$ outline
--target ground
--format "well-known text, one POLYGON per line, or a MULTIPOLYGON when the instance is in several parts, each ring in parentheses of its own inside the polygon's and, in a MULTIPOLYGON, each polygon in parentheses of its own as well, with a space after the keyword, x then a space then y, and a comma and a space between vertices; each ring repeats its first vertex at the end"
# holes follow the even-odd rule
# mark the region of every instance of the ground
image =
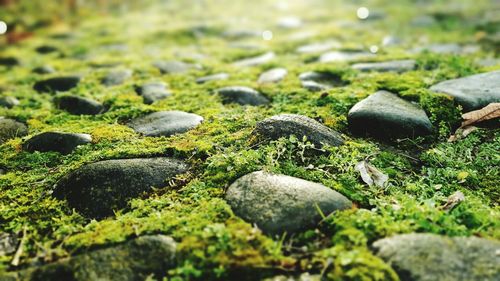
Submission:
POLYGON ((0 145, 0 166, 5 172, 0 178, 0 233, 16 234, 23 242, 19 265, 11 265, 15 252, 0 256, 0 271, 14 271, 120 243, 137 236, 162 233, 178 242, 177 266, 164 274, 170 280, 192 280, 229 279, 243 272, 250 281, 281 274, 295 275, 305 272, 320 274, 331 280, 399 280, 394 269, 371 252, 370 245, 378 239, 404 233, 421 232, 452 236, 475 236, 500 240, 500 215, 498 190, 500 131, 491 127, 482 128, 455 142, 446 141, 460 123, 461 109, 450 97, 430 92, 429 87, 444 80, 500 69, 498 61, 489 66, 477 62, 481 59, 498 56, 498 50, 486 40, 490 26, 482 24, 493 1, 320 1, 286 1, 172 0, 105 14, 87 11, 76 24, 62 23, 37 29, 33 37, 16 44, 1 47, 2 56, 17 57, 22 63, 18 67, 0 67, 2 95, 15 96, 21 104, 12 108, 0 108, 0 115, 26 123, 32 136, 45 131, 59 131, 91 134, 94 141, 65 156, 56 152, 27 152, 22 149, 23 137, 14 138, 0 145), (239 177, 259 169, 321 183, 341 193, 354 202, 356 208, 337 212, 312 229, 291 235, 274 236, 266 235, 234 214, 224 199, 225 189, 239 177), (169 156, 185 159, 191 166, 189 172, 170 182, 169 186, 131 200, 126 208, 105 219, 92 220, 71 209, 66 202, 50 195, 60 178, 82 165, 100 160, 153 156, 169 156), (347 126, 347 113, 354 104, 380 89, 388 90, 419 104, 429 116, 435 130, 430 136, 386 142, 351 135, 347 126), (280 113, 300 114, 310 117, 343 134, 346 144, 319 152, 305 140, 292 137, 259 144, 252 133, 257 122, 280 113), (416 59, 417 69, 403 73, 361 73, 350 68, 350 62, 319 63, 315 60, 320 54, 298 54, 296 47, 332 39, 339 41, 344 49, 370 50, 378 54, 369 60, 416 59), (105 113, 93 116, 72 115, 53 106, 53 95, 34 92, 33 84, 45 77, 80 74, 84 80, 69 92, 103 102, 108 109, 105 113), (130 119, 160 110, 179 110, 203 115, 204 123, 189 132, 169 137, 144 137, 125 125, 130 119), (234 85, 256 88, 272 101, 268 106, 246 106, 222 103, 215 89, 234 85), (298 75, 314 69, 338 74, 346 85, 319 92, 311 92, 302 88, 298 75), (146 106, 134 87, 150 81, 164 81, 173 92, 173 96, 146 106), (364 158, 390 177, 386 188, 365 185, 355 167, 364 158), (480 46, 479 51, 454 54, 411 51, 432 43, 451 43, 480 46), (199 64, 203 67, 179 74, 162 74, 152 64, 159 60, 180 60, 199 64), (109 87, 102 85, 101 79, 113 68, 133 69, 133 76, 120 85, 109 87), (289 74, 280 83, 265 85, 256 83, 261 72, 276 67, 286 68, 289 74), (273 50, 277 57, 264 65, 237 68, 232 62, 273 50), (455 191, 464 192, 465 200, 451 210, 440 208, 455 191), (301 17, 304 26, 296 28, 277 27, 278 20, 288 16, 301 17), (197 84, 196 78, 220 72, 230 73, 230 79, 197 84), (46 76, 30 72, 33 68, 46 64, 53 66, 58 73, 46 76), (376 19, 359 20, 355 12, 362 5, 369 7, 376 19), (256 31, 258 35, 232 39, 226 31, 256 31), (41 45, 55 46, 59 52, 42 55, 34 51, 41 45), (422 26, 411 22, 423 14, 436 20, 422 26), (394 36, 402 40, 398 45, 382 45, 385 36, 394 36), (264 30, 272 31, 272 38, 264 39, 261 35, 264 30), (70 33, 70 39, 60 39, 52 35, 70 33))

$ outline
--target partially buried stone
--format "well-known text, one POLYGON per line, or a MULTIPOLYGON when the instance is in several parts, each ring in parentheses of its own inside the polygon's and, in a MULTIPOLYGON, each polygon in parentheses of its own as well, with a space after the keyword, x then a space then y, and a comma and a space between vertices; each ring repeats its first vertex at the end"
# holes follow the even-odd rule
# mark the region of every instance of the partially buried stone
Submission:
POLYGON ((285 78, 288 73, 287 69, 281 68, 274 68, 264 72, 259 76, 258 81, 259 84, 268 84, 275 83, 279 82, 285 78))
POLYGON ((102 218, 113 214, 113 210, 121 209, 125 207, 129 199, 137 197, 143 193, 152 191, 153 187, 158 188, 165 187, 169 181, 178 175, 187 171, 188 167, 183 161, 175 159, 162 157, 160 158, 149 158, 127 159, 109 160, 88 164, 79 168, 63 178, 55 185, 54 195, 60 199, 66 199, 69 205, 86 216, 96 218, 102 218))
POLYGON ((136 88, 136 92, 143 97, 144 103, 147 104, 151 104, 157 101, 162 100, 172 95, 167 89, 167 85, 165 83, 161 82, 150 82, 152 83, 147 83, 141 86, 136 88))
POLYGON ((476 280, 489 281, 500 280, 500 242, 476 237, 447 237, 434 234, 414 233, 394 236, 376 241, 372 246, 376 254, 394 268, 402 280, 415 281, 439 281, 444 280, 465 281, 476 280))
POLYGON ((158 61, 153 64, 155 67, 159 69, 162 74, 174 74, 183 73, 193 69, 201 69, 201 66, 200 66, 196 64, 192 64, 179 61, 158 61))
POLYGON ((63 95, 55 98, 55 103, 58 108, 66 111, 71 114, 78 115, 96 115, 100 113, 104 112, 104 106, 100 103, 94 100, 86 98, 73 95, 63 95))
POLYGON ((260 65, 267 63, 271 61, 275 58, 275 53, 273 52, 268 52, 261 55, 253 57, 247 58, 234 62, 233 65, 239 67, 255 66, 260 65))
POLYGON ((23 149, 30 152, 38 151, 42 152, 46 152, 51 151, 58 152, 62 154, 69 154, 77 148, 78 146, 87 144, 92 141, 91 135, 86 134, 66 133, 56 132, 46 132, 37 135, 33 137, 26 141, 23 145, 23 149))
POLYGON ((24 124, 11 119, 0 117, 0 145, 8 140, 13 138, 26 136, 28 134, 28 130, 26 126, 24 124))
POLYGON ((46 54, 56 52, 58 51, 58 48, 54 46, 47 45, 43 45, 38 47, 34 50, 40 54, 46 54))
POLYGON ((294 135, 301 140, 305 136, 309 142, 313 143, 316 147, 320 147, 324 145, 337 146, 342 145, 344 141, 341 135, 337 132, 310 118, 305 116, 293 114, 281 114, 266 119, 257 123, 254 134, 264 139, 272 140, 276 140, 282 137, 288 138, 289 136, 294 135))
POLYGON ((333 52, 329 52, 325 53, 319 57, 318 61, 322 63, 337 62, 348 62, 361 59, 365 59, 374 57, 374 54, 366 52, 360 51, 331 51, 333 52))
POLYGON ((54 68, 52 66, 48 65, 43 65, 45 66, 40 66, 33 69, 33 73, 40 74, 49 74, 54 73, 56 72, 54 68))
POLYGON ((45 92, 68 91, 77 86, 81 79, 79 76, 67 76, 63 77, 56 77, 44 80, 39 81, 34 84, 34 89, 39 92, 45 92))
POLYGON ((14 97, 10 96, 3 96, 5 97, 0 97, 0 107, 12 108, 20 103, 18 99, 14 97))
POLYGON ((264 96, 262 94, 251 88, 242 86, 232 86, 228 87, 221 88, 217 90, 218 94, 221 96, 223 103, 227 104, 228 103, 237 103, 241 105, 249 105, 256 106, 268 104, 269 100, 264 96))
POLYGON ((416 62, 413 60, 397 60, 393 61, 378 62, 368 63, 360 63, 352 65, 352 68, 364 72, 376 71, 379 72, 396 72, 400 73, 402 72, 414 70, 416 67, 416 62))
POLYGON ((271 174, 263 171, 259 171, 245 175, 231 184, 226 193, 225 199, 236 214, 249 223, 255 224, 265 232, 272 234, 293 233, 315 227, 322 219, 322 214, 328 216, 334 211, 352 208, 352 203, 340 193, 320 184, 289 176, 271 174))
POLYGON ((229 78, 229 74, 225 73, 219 73, 211 75, 202 77, 196 79, 196 83, 201 84, 211 81, 221 80, 225 80, 229 78))
POLYGON ((313 92, 325 90, 329 89, 333 87, 338 87, 343 86, 347 84, 347 82, 343 81, 341 76, 337 74, 329 72, 318 71, 312 71, 308 72, 305 72, 299 75, 299 78, 303 87, 313 92))
POLYGON ((156 112, 133 120, 128 124, 134 131, 143 135, 152 137, 169 136, 186 132, 198 126, 203 121, 203 117, 195 114, 179 111, 163 111, 159 112, 156 112))
POLYGON ((110 72, 102 79, 102 83, 106 86, 112 86, 119 85, 123 83, 132 76, 133 73, 132 70, 126 69, 122 70, 115 70, 110 72))
POLYGON ((9 67, 16 66, 20 64, 20 62, 17 58, 13 57, 0 57, 0 66, 4 66, 9 67))
POLYGON ((432 125, 426 114, 420 107, 400 98, 394 94, 386 91, 378 91, 358 103, 352 107, 348 114, 348 123, 350 131, 356 135, 369 136, 384 140, 390 140, 398 138, 410 138, 418 136, 429 135, 432 131, 432 125))

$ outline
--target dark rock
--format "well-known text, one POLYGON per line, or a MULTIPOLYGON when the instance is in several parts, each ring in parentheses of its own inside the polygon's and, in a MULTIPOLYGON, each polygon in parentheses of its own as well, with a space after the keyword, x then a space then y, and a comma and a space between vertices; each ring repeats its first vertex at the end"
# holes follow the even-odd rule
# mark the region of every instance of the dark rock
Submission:
POLYGON ((114 214, 113 210, 121 209, 125 207, 129 199, 134 198, 145 192, 151 191, 153 187, 158 188, 167 186, 167 182, 177 175, 186 172, 188 167, 185 163, 179 160, 168 158, 147 158, 143 159, 130 159, 108 160, 85 165, 61 179, 56 185, 54 195, 60 199, 66 199, 71 207, 74 208, 83 214, 90 217, 100 218, 114 214))
POLYGON ((193 69, 201 69, 201 66, 194 64, 185 63, 180 61, 158 61, 153 64, 156 68, 158 68, 162 74, 174 74, 183 73, 193 69))
POLYGON ((53 151, 58 152, 62 154, 69 154, 80 145, 84 145, 90 143, 92 140, 91 136, 87 134, 66 133, 56 132, 46 132, 37 135, 33 137, 26 141, 23 145, 23 149, 30 152, 38 151, 43 152, 53 151))
POLYGON ((12 108, 13 107, 20 104, 19 100, 17 98, 10 96, 6 96, 4 97, 0 97, 0 107, 12 108))
POLYGON ((335 87, 345 86, 348 82, 343 81, 341 76, 333 73, 327 72, 319 72, 313 71, 311 72, 306 72, 299 75, 299 79, 300 79, 303 87, 311 91, 319 91, 329 89, 335 87))
POLYGON ((58 48, 53 46, 45 45, 41 46, 40 46, 35 49, 36 51, 37 52, 41 54, 46 54, 56 52, 58 51, 58 48))
POLYGON ((58 109, 67 111, 71 114, 78 115, 96 115, 104 111, 104 106, 100 103, 96 101, 90 99, 77 96, 73 95, 63 95, 55 98, 55 103, 58 109))
POLYGON ((343 144, 342 136, 337 132, 310 118, 305 116, 292 114, 281 114, 266 119, 257 123, 254 133, 255 134, 265 139, 276 140, 282 137, 288 138, 290 135, 294 135, 301 140, 305 135, 308 141, 312 143, 317 147, 321 147, 323 145, 338 146, 343 144))
POLYGON ((42 74, 48 74, 55 73, 56 71, 52 66, 48 65, 44 65, 44 66, 37 67, 33 69, 33 73, 42 74))
POLYGON ((119 85, 123 83, 132 76, 133 72, 128 69, 124 69, 126 70, 117 70, 109 72, 102 80, 102 83, 106 86, 112 86, 119 85))
POLYGON ((156 101, 162 100, 172 95, 167 89, 167 85, 165 83, 159 82, 153 82, 142 85, 141 87, 137 87, 136 90, 137 93, 142 96, 145 104, 151 104, 155 102, 156 101))
POLYGON ((264 72, 259 76, 258 81, 259 84, 263 84, 276 83, 284 79, 288 73, 287 69, 281 68, 274 68, 264 72))
POLYGON ((37 92, 42 92, 68 91, 73 88, 77 86, 81 79, 79 76, 68 76, 64 77, 57 77, 44 80, 35 83, 34 88, 37 92))
POLYGON ((245 175, 234 182, 228 189, 225 198, 235 213, 246 221, 255 224, 265 232, 273 234, 292 233, 314 227, 320 222, 322 218, 318 208, 326 215, 338 210, 351 208, 352 204, 349 200, 339 193, 323 185, 297 178, 284 175, 274 175, 261 171, 245 175))
POLYGON ((451 96, 462 106, 465 111, 469 111, 482 108, 490 103, 500 102, 500 71, 492 71, 494 72, 489 72, 441 82, 429 88, 433 91, 446 94, 451 96))
POLYGON ((386 91, 378 91, 361 101, 351 108, 348 114, 348 123, 350 131, 357 135, 367 136, 368 135, 379 139, 386 140, 401 138, 409 138, 418 136, 429 135, 432 131, 432 125, 425 112, 419 107, 411 103, 400 98, 394 94, 386 91))
POLYGON ((230 103, 237 103, 241 105, 251 105, 255 106, 268 104, 269 100, 264 96, 260 93, 253 89, 248 87, 238 86, 233 86, 229 87, 219 88, 217 91, 220 96, 225 104, 230 103))
POLYGON ((414 233, 394 236, 376 241, 373 245, 376 255, 380 257, 394 268, 402 280, 415 281, 429 281, 452 280, 459 281, 480 280, 487 281, 500 280, 500 242, 476 237, 447 237, 434 234, 420 234, 414 233))
POLYGON ((169 136, 186 132, 198 126, 203 121, 203 117, 195 114, 179 111, 160 111, 162 112, 157 112, 132 120, 128 125, 136 132, 148 136, 154 137, 165 136, 169 136))
POLYGON ((275 53, 273 52, 268 52, 261 55, 253 57, 247 58, 234 62, 233 65, 239 67, 255 66, 260 65, 267 63, 271 61, 275 58, 275 53))
POLYGON ((196 83, 201 84, 211 81, 221 80, 225 80, 229 78, 229 74, 225 73, 217 73, 219 74, 215 74, 203 77, 196 79, 196 83))
POLYGON ((397 72, 399 73, 414 70, 416 67, 416 62, 413 60, 396 60, 394 61, 377 62, 371 63, 360 63, 352 65, 352 68, 364 72, 374 71, 381 72, 397 72))
POLYGON ((28 130, 26 126, 22 123, 18 122, 14 120, 0 117, 0 145, 8 140, 13 138, 26 136, 28 134, 28 130))
POLYGON ((20 61, 17 58, 13 57, 0 57, 0 66, 4 66, 9 67, 20 65, 20 61))

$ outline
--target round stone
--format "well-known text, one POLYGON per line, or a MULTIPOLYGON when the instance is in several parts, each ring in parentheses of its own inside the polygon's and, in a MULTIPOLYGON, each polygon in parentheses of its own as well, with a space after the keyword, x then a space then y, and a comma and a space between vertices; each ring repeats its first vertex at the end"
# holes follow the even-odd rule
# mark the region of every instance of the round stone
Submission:
POLYGON ((11 119, 0 117, 0 145, 8 140, 13 138, 26 136, 28 134, 28 130, 26 126, 24 124, 11 119))
POLYGON ((79 146, 91 143, 92 139, 90 135, 86 134, 67 133, 55 132, 46 132, 37 135, 33 137, 26 141, 23 145, 23 149, 30 152, 38 151, 42 152, 46 152, 51 151, 58 152, 62 154, 69 154, 79 146))
POLYGON ((228 103, 237 103, 241 105, 249 105, 256 106, 268 104, 269 100, 264 96, 262 94, 251 88, 242 86, 232 86, 228 87, 221 88, 217 90, 218 94, 221 96, 223 103, 227 104, 228 103))
POLYGON ((184 133, 198 126, 203 121, 203 117, 195 114, 179 111, 163 111, 161 112, 156 112, 133 120, 128 124, 134 131, 143 135, 152 137, 169 136, 176 134, 184 133))

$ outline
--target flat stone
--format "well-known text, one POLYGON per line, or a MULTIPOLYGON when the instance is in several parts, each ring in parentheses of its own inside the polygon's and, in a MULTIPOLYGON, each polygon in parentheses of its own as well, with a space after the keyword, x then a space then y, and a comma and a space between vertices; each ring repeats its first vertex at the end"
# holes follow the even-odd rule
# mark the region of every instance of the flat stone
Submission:
POLYGON ((262 73, 259 77, 258 79, 258 83, 261 84, 266 84, 275 83, 279 82, 285 78, 288 73, 287 69, 281 68, 274 68, 262 73))
POLYGON ((428 51, 426 52, 441 54, 458 54, 462 53, 462 46, 459 45, 455 43, 448 43, 444 44, 433 44, 426 46, 413 49, 413 52, 418 53, 428 51))
POLYGON ((43 65, 45 66, 40 66, 33 69, 33 73, 40 74, 48 74, 55 73, 56 71, 52 66, 48 65, 43 65))
POLYGON ((447 237, 434 234, 413 233, 394 236, 376 241, 372 246, 376 254, 394 268, 402 280, 415 281, 439 281, 444 280, 465 281, 476 280, 489 281, 500 280, 500 242, 476 237, 447 237))
POLYGON ((157 101, 162 100, 172 95, 170 91, 167 90, 167 86, 165 83, 161 82, 150 82, 152 83, 147 83, 141 86, 136 88, 136 92, 143 97, 144 103, 147 104, 151 104, 157 101))
POLYGON ((332 88, 328 86, 314 81, 301 81, 301 83, 302 87, 310 91, 315 92, 324 91, 329 89, 332 88))
POLYGON ((100 103, 94 100, 78 96, 72 95, 63 95, 55 98, 55 103, 57 108, 64 110, 71 114, 76 115, 96 115, 105 111, 104 106, 100 103))
POLYGON ((44 80, 39 81, 34 84, 34 89, 39 92, 54 92, 59 91, 61 92, 68 91, 77 86, 81 79, 79 76, 67 76, 63 77, 56 77, 44 80))
POLYGON ((220 96, 225 104, 232 103, 237 103, 241 105, 249 105, 256 106, 268 104, 269 100, 264 96, 262 94, 251 88, 242 86, 229 86, 231 87, 226 87, 218 89, 217 91, 220 96))
POLYGON ((36 48, 35 51, 40 54, 47 54, 59 51, 59 49, 57 47, 48 45, 44 45, 36 48))
POLYGON ((2 66, 11 67, 20 65, 20 61, 17 58, 13 57, 0 57, 0 66, 2 66))
POLYGON ((123 84, 127 79, 131 78, 133 73, 132 70, 126 69, 122 70, 115 70, 110 72, 103 78, 101 82, 106 86, 113 86, 123 84))
POLYGON ((273 52, 268 52, 261 55, 253 57, 247 58, 234 62, 233 65, 239 67, 244 67, 261 65, 267 63, 271 61, 275 58, 275 53, 273 52))
POLYGON ((358 51, 331 51, 333 52, 329 52, 325 53, 319 57, 318 61, 322 63, 337 62, 348 62, 363 59, 371 58, 375 56, 374 54, 366 52, 358 51))
POLYGON ((23 149, 30 152, 38 151, 43 152, 47 152, 51 151, 58 152, 65 155, 69 154, 75 150, 78 146, 87 144, 92 142, 92 138, 90 135, 86 134, 66 133, 56 132, 47 132, 36 135, 23 143, 23 149))
POLYGON ((272 174, 262 171, 258 171, 243 176, 230 185, 226 193, 225 198, 235 214, 250 223, 255 224, 266 233, 272 234, 293 233, 315 227, 323 218, 318 211, 318 207, 326 216, 337 210, 348 209, 352 207, 352 203, 340 193, 320 184, 289 176, 272 174))
POLYGON ((24 124, 11 119, 0 117, 0 145, 8 140, 13 138, 26 136, 28 134, 28 130, 26 126, 24 124))
POLYGON ((309 72, 305 72, 299 75, 299 79, 300 79, 303 87, 311 91, 317 91, 326 90, 335 87, 345 86, 347 83, 338 75, 333 73, 327 72, 320 72, 313 71, 309 72))
POLYGON ((184 133, 198 126, 203 121, 203 117, 195 114, 179 111, 160 111, 162 112, 157 112, 132 120, 128 125, 136 132, 146 136, 156 137, 165 136, 167 137, 176 134, 184 133))
POLYGON ((176 159, 160 157, 161 158, 149 158, 109 160, 88 164, 79 168, 61 179, 55 186, 54 195, 60 199, 66 199, 70 207, 74 208, 86 216, 94 218, 100 218, 112 215, 114 210, 125 208, 129 199, 137 197, 143 193, 152 191, 152 187, 159 188, 167 186, 168 181, 174 177, 187 171, 188 167, 184 162, 176 159))
POLYGON ((20 103, 18 99, 14 97, 10 96, 3 96, 5 97, 0 97, 0 107, 12 108, 15 106, 19 105, 20 103))
POLYGON ((316 121, 315 120, 305 116, 293 114, 282 114, 273 116, 257 123, 256 127, 253 133, 265 139, 272 140, 276 140, 283 137, 287 138, 292 135, 294 135, 301 140, 305 135, 309 142, 313 143, 316 147, 320 147, 324 145, 337 146, 342 145, 344 141, 341 135, 337 132, 316 121))
POLYGON ((201 77, 197 79, 196 78, 196 83, 201 84, 211 81, 226 80, 229 78, 229 74, 225 73, 218 73, 212 75, 201 77))
POLYGON ((416 68, 416 62, 413 60, 397 60, 393 61, 378 62, 368 63, 359 63, 352 65, 352 68, 359 71, 366 72, 374 71, 379 72, 396 72, 400 73, 413 70, 416 68))
POLYGON ((158 61, 153 64, 156 68, 158 68, 162 74, 177 74, 186 72, 193 69, 201 69, 201 66, 200 66, 196 64, 192 64, 179 61, 158 61))
POLYGON ((430 90, 452 96, 463 108, 466 112, 482 108, 489 104, 489 103, 500 102, 500 71, 491 71, 493 72, 488 72, 450 80, 441 82, 431 87, 430 90))
POLYGON ((354 134, 364 136, 371 136, 378 139, 387 140, 399 138, 409 138, 426 135, 432 133, 432 125, 426 114, 420 107, 400 98, 395 94, 385 91, 378 91, 358 103, 352 107, 348 114, 348 123, 350 131, 354 134))
POLYGON ((323 42, 310 44, 301 46, 296 49, 297 54, 298 53, 305 54, 309 54, 320 53, 328 51, 335 48, 340 48, 341 46, 340 42, 334 41, 326 41, 328 42, 323 42))

